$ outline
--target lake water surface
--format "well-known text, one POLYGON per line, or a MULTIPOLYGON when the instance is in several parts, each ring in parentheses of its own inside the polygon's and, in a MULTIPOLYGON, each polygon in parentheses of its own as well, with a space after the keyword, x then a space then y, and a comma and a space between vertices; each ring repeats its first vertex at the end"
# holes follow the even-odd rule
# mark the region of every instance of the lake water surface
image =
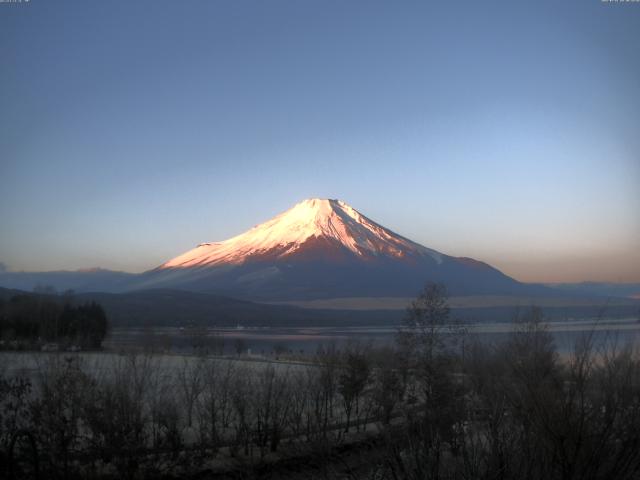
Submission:
MULTIPOLYGON (((240 350, 254 354, 268 355, 285 351, 307 354, 313 353, 323 346, 334 345, 339 348, 351 341, 355 341, 380 346, 394 343, 398 329, 397 326, 359 327, 309 327, 204 329, 160 328, 114 328, 104 345, 110 349, 153 346, 158 349, 178 353, 192 351, 194 345, 205 345, 211 350, 216 349, 220 353, 230 354, 240 350)), ((592 332, 595 346, 615 344, 619 346, 629 343, 640 345, 640 322, 635 318, 605 320, 572 320, 545 324, 553 337, 559 352, 566 353, 572 350, 577 340, 592 332)), ((466 337, 469 341, 478 340, 488 343, 504 341, 516 327, 511 323, 483 323, 463 326, 467 332, 466 337)))

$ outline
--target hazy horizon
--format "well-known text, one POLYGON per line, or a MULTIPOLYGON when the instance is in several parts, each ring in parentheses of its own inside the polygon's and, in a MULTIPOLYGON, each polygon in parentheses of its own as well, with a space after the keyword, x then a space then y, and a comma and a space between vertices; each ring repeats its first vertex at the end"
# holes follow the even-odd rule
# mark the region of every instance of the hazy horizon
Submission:
POLYGON ((495 2, 442 4, 366 2, 279 3, 243 2, 50 2, 0 3, 0 106, 0 261, 13 271, 72 270, 95 267, 134 272, 151 269, 200 243, 229 239, 311 197, 340 198, 373 220, 407 238, 448 255, 476 258, 524 282, 640 282, 640 54, 640 9, 637 4, 594 1, 495 2))

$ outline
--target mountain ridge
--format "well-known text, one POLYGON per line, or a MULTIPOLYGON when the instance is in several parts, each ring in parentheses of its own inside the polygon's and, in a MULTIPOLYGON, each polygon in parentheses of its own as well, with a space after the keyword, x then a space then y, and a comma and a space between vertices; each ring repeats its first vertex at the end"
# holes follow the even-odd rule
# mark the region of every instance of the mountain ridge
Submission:
POLYGON ((260 302, 360 297, 414 297, 428 281, 445 284, 451 295, 503 295, 552 296, 561 294, 558 290, 543 285, 521 283, 486 263, 469 257, 454 257, 429 248, 400 235, 375 222, 341 200, 315 198, 302 201, 275 217, 225 241, 203 243, 141 274, 117 272, 94 268, 78 272, 0 272, 0 285, 28 290, 38 285, 51 285, 58 289, 72 289, 83 292, 98 291, 115 293, 154 289, 176 289, 209 293, 260 302))
POLYGON ((302 202, 241 234, 221 242, 205 242, 143 274, 136 288, 180 288, 221 293, 227 295, 261 301, 363 296, 414 296, 427 281, 444 282, 453 294, 548 294, 552 291, 542 286, 522 284, 486 263, 467 257, 453 257, 419 244, 384 227, 341 200, 313 198, 302 202))

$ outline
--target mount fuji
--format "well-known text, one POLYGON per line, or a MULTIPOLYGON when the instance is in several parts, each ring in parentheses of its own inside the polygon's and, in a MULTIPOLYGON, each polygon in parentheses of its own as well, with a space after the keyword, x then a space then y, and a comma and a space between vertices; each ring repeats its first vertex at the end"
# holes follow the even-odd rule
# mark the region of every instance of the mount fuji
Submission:
POLYGON ((389 297, 414 296, 427 281, 443 282, 453 295, 511 295, 545 293, 544 287, 520 283, 487 264, 470 258, 449 256, 421 245, 397 234, 368 218, 341 200, 315 198, 302 201, 283 213, 235 237, 221 242, 204 243, 141 275, 130 287, 137 289, 173 288, 221 294, 262 301, 384 296, 389 297))

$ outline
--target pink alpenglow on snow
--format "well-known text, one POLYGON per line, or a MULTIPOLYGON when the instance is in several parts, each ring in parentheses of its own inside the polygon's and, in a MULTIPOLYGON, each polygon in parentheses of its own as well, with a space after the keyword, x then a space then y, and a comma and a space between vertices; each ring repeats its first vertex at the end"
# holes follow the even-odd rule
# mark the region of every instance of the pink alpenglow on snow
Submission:
POLYGON ((315 198, 302 201, 283 213, 266 222, 256 226, 244 233, 225 241, 212 243, 204 243, 189 251, 163 264, 160 268, 182 268, 242 263, 248 258, 267 254, 281 259, 301 249, 306 243, 321 240, 339 244, 355 254, 362 257, 381 256, 400 258, 407 256, 429 256, 439 264, 442 260, 441 254, 400 236, 371 220, 341 200, 315 198))
POLYGON ((505 294, 530 292, 532 288, 523 285, 483 262, 464 257, 455 257, 432 250, 397 234, 373 221, 342 201, 330 199, 310 199, 301 202, 276 217, 226 241, 202 244, 146 273, 140 279, 137 288, 174 288, 217 293, 252 300, 280 300, 375 296, 413 296, 429 281, 444 283, 453 294, 505 294))

